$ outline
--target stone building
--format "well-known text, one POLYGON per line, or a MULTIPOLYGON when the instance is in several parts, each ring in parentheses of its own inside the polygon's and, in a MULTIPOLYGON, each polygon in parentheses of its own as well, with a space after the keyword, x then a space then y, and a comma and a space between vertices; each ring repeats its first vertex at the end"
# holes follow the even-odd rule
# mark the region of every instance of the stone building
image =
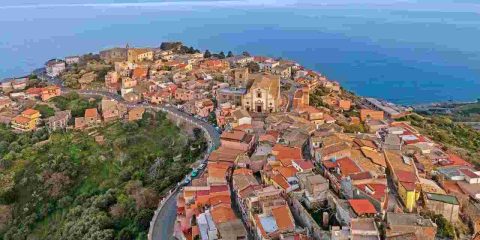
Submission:
POLYGON ((250 77, 248 68, 238 68, 234 69, 234 78, 235 86, 238 87, 243 88, 247 88, 251 85, 252 81, 252 80, 250 77))
POLYGON ((424 218, 418 214, 408 213, 387 213, 386 221, 387 225, 386 230, 386 237, 410 233, 414 233, 417 239, 428 240, 434 240, 437 230, 437 226, 432 220, 428 218, 424 218))
POLYGON ((108 62, 112 63, 117 62, 122 62, 127 60, 127 53, 128 49, 126 48, 113 48, 111 49, 105 50, 100 52, 100 58, 105 61, 108 62))
POLYGON ((147 48, 131 48, 133 49, 128 49, 127 54, 127 61, 133 63, 141 62, 147 60, 148 60, 152 61, 153 59, 154 54, 152 50, 147 48))
POLYGON ((459 202, 455 196, 442 194, 432 193, 425 193, 424 198, 425 208, 436 213, 436 214, 440 214, 445 217, 448 221, 453 222, 457 222, 459 214, 459 206, 460 208, 459 202))
POLYGON ((244 109, 251 112, 266 113, 270 113, 279 111, 280 101, 281 101, 280 90, 280 78, 277 76, 263 74, 255 76, 252 86, 248 90, 242 100, 242 105, 244 109))

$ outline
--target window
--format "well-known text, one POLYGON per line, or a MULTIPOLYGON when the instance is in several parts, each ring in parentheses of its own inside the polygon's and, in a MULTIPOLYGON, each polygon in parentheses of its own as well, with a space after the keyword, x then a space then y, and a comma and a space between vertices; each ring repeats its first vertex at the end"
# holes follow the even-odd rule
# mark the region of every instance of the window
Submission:
POLYGON ((239 77, 240 79, 243 78, 242 74, 239 74, 239 77))
POLYGON ((262 96, 261 92, 259 90, 257 93, 257 98, 261 98, 262 96))

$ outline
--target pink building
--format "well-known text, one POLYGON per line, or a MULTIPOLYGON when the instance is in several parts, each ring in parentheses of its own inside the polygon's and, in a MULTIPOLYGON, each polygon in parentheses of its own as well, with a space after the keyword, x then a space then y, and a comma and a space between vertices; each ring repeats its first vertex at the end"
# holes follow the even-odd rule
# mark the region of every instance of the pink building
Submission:
POLYGON ((227 131, 223 132, 220 138, 221 142, 221 145, 227 148, 236 149, 244 151, 249 151, 253 148, 254 142, 254 136, 246 133, 243 131, 238 130, 235 130, 231 131, 227 131))
POLYGON ((196 114, 202 117, 208 117, 210 113, 214 110, 214 103, 209 99, 204 99, 196 102, 195 101, 196 114))
POLYGON ((175 96, 174 94, 176 100, 186 101, 193 100, 194 98, 194 96, 193 91, 187 90, 181 88, 177 88, 175 92, 175 96))

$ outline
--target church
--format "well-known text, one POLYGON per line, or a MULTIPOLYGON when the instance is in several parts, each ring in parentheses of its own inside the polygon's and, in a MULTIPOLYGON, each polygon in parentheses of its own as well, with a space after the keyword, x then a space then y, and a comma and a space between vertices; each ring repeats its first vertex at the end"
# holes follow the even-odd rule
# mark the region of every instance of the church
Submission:
POLYGON ((278 76, 263 74, 251 74, 253 81, 252 85, 248 89, 246 93, 242 99, 242 105, 244 109, 250 112, 266 113, 270 113, 279 111, 280 101, 281 103, 280 86, 280 77, 278 76))

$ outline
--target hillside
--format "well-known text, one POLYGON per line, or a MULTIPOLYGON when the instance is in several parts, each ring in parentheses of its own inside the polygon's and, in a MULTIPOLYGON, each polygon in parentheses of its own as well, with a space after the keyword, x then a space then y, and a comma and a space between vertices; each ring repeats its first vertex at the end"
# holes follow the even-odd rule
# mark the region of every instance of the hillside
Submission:
POLYGON ((151 218, 161 196, 168 187, 178 182, 190 170, 189 165, 202 154, 206 147, 204 139, 198 136, 193 140, 180 133, 179 129, 166 119, 164 115, 160 113, 155 116, 146 113, 142 121, 131 123, 116 122, 96 131, 106 139, 101 145, 86 133, 72 132, 56 132, 51 134, 42 130, 34 133, 14 134, 4 126, 0 127, 0 212, 0 239, 145 239, 151 218))

